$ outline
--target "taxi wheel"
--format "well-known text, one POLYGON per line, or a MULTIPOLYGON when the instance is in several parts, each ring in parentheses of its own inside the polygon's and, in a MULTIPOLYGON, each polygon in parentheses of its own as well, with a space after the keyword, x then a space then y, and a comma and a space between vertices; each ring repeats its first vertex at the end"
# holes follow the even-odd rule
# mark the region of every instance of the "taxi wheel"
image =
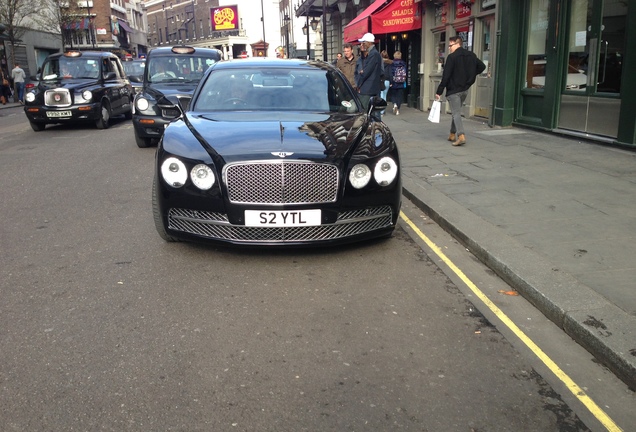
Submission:
POLYGON ((135 135, 135 139, 136 143, 139 148, 146 148, 151 146, 152 144, 152 139, 150 138, 139 137, 136 132, 135 135))
POLYGON ((96 123, 96 127, 99 129, 107 129, 110 125, 109 120, 110 122, 110 107, 108 102, 102 102, 100 106, 99 113, 100 111, 100 116, 96 123))
POLYGON ((42 131, 45 129, 46 125, 45 123, 40 123, 30 122, 31 128, 35 131, 37 132, 42 131))

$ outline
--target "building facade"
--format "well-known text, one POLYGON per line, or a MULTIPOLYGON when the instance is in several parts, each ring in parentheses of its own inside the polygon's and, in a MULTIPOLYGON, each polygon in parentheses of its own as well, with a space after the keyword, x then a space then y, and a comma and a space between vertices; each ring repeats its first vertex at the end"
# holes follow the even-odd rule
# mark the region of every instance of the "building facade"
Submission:
POLYGON ((148 45, 153 46, 165 46, 183 43, 193 46, 216 48, 222 51, 225 59, 245 57, 274 56, 276 49, 281 46, 281 35, 279 22, 279 0, 273 0, 236 0, 232 1, 212 0, 150 0, 145 3, 148 23, 148 45))
POLYGON ((303 0, 295 8, 297 17, 311 16, 327 23, 325 46, 329 59, 366 26, 376 37, 377 47, 392 52, 398 49, 404 53, 409 66, 408 101, 410 106, 426 111, 431 104, 442 74, 450 36, 460 35, 464 41, 464 48, 475 52, 488 66, 472 88, 464 109, 464 115, 482 118, 492 125, 505 127, 516 125, 628 147, 636 147, 636 85, 628 77, 628 71, 634 70, 636 59, 636 2, 622 0, 303 0), (408 16, 407 8, 421 14, 421 27, 402 32, 394 31, 394 23, 408 16))

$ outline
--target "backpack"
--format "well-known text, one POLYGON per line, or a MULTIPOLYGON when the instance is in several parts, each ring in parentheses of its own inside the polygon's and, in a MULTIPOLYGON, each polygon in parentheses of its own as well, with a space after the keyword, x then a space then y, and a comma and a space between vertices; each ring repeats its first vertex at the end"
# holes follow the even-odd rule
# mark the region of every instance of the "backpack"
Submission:
POLYGON ((398 64, 394 71, 393 76, 393 81, 397 83, 402 83, 406 82, 407 73, 405 64, 398 64))

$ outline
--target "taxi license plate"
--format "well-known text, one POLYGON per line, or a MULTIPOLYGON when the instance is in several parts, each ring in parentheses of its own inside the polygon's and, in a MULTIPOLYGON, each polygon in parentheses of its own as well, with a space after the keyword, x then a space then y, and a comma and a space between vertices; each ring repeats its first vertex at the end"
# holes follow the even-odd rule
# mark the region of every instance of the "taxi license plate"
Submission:
POLYGON ((245 226, 273 227, 313 226, 317 226, 321 224, 321 210, 295 210, 273 211, 245 210, 245 226))
POLYGON ((71 117, 72 114, 71 111, 47 111, 46 113, 48 118, 56 118, 67 117, 71 117))

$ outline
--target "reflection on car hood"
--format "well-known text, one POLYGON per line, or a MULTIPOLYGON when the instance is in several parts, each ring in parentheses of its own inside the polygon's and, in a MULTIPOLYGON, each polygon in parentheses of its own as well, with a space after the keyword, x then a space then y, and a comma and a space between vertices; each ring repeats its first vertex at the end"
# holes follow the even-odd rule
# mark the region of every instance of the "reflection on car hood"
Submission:
POLYGON ((38 89, 41 91, 49 90, 59 88, 65 88, 70 90, 71 92, 75 90, 81 90, 90 87, 94 86, 99 82, 95 79, 78 79, 69 78, 65 79, 57 79, 42 81, 39 82, 38 89))
POLYGON ((358 141, 367 124, 367 116, 362 114, 343 114, 283 113, 261 113, 257 112, 241 113, 231 113, 205 114, 188 113, 188 121, 199 140, 206 144, 223 158, 226 163, 243 160, 265 159, 291 157, 295 159, 326 160, 332 161, 344 158, 358 141))
POLYGON ((180 95, 192 95, 195 88, 198 83, 196 82, 180 83, 176 82, 169 85, 164 84, 159 86, 154 84, 145 88, 145 92, 154 99, 158 99, 163 96, 180 95))

